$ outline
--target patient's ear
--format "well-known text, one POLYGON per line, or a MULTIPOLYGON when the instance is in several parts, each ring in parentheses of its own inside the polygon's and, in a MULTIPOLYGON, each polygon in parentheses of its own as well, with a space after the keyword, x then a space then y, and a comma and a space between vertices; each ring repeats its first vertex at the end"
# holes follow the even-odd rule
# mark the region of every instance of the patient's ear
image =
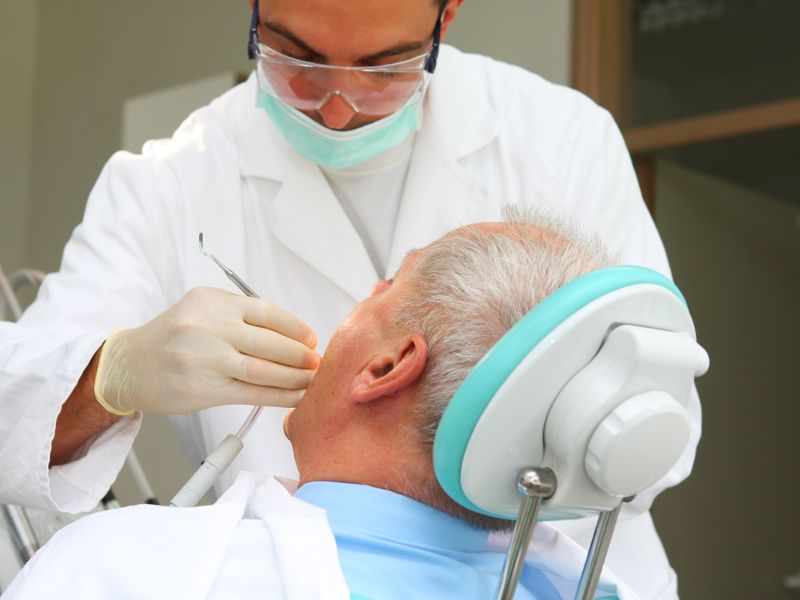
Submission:
POLYGON ((428 349, 426 341, 421 334, 415 332, 403 338, 393 351, 379 356, 370 361, 358 375, 354 378, 351 393, 352 400, 362 403, 393 395, 415 384, 423 373, 428 357, 428 349))

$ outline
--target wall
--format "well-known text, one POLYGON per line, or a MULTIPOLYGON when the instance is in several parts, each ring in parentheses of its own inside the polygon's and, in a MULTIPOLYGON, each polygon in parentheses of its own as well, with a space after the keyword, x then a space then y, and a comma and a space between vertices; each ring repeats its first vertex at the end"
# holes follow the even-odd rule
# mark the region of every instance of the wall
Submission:
POLYGON ((686 296, 697 327, 699 341, 709 352, 712 367, 697 383, 703 406, 703 433, 692 477, 684 484, 660 496, 654 507, 654 518, 678 576, 683 600, 706 598, 784 598, 781 579, 800 570, 797 551, 800 514, 797 510, 800 412, 796 380, 800 356, 797 341, 800 337, 800 207, 665 161, 659 161, 657 181, 657 223, 669 253, 675 280, 686 296))
POLYGON ((486 54, 494 58, 522 66, 556 83, 567 85, 570 79, 572 8, 572 3, 565 0, 503 0, 502 4, 486 0, 466 0, 462 6, 446 38, 447 42, 465 51, 486 54))
POLYGON ((120 146, 123 100, 146 92, 224 72, 248 68, 245 46, 248 20, 246 1, 190 0, 122 2, 118 0, 82 0, 78 2, 39 0, 40 17, 37 37, 42 59, 37 63, 34 138, 32 168, 30 219, 35 225, 29 232, 27 254, 28 263, 49 271, 58 268, 61 250, 72 229, 80 220, 87 196, 104 163, 120 146))
POLYGON ((0 5, 0 264, 7 275, 23 266, 27 232, 30 165, 32 142, 33 104, 36 46, 37 3, 8 1, 0 5))

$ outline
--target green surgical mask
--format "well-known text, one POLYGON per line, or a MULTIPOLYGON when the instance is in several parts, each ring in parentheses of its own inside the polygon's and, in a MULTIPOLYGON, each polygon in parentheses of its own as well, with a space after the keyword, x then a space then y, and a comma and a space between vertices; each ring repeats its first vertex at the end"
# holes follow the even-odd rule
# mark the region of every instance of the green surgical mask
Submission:
POLYGON ((344 169, 361 164, 370 159, 401 143, 410 133, 420 129, 422 119, 421 100, 417 99, 396 113, 356 129, 343 131, 329 129, 259 88, 256 104, 265 110, 274 124, 289 143, 299 154, 320 165, 335 169, 344 169))

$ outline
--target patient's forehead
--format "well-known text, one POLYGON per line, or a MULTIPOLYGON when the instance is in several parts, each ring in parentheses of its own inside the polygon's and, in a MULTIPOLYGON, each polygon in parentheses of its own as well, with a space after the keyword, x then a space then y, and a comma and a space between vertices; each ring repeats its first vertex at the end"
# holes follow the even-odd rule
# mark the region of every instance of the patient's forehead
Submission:
POLYGON ((537 225, 522 223, 494 222, 481 222, 463 226, 449 232, 421 249, 413 249, 409 251, 394 276, 396 280, 401 274, 407 277, 412 273, 417 263, 424 255, 428 251, 444 241, 461 236, 469 236, 478 233, 483 234, 487 233, 501 235, 520 241, 527 241, 536 240, 547 246, 554 247, 561 247, 566 241, 557 232, 537 225))
POLYGON ((421 249, 411 249, 406 255, 392 278, 395 280, 405 277, 406 278, 411 275, 417 263, 423 256, 429 245, 421 249))
POLYGON ((515 236, 529 238, 546 238, 557 235, 554 231, 537 225, 525 223, 491 222, 481 222, 454 230, 452 234, 463 233, 472 228, 488 233, 495 233, 514 237, 515 236))
MULTIPOLYGON (((555 247, 563 245, 567 241, 555 231, 539 225, 524 223, 492 222, 481 222, 464 226, 454 230, 443 236, 440 240, 455 236, 463 235, 467 236, 473 233, 487 233, 501 235, 520 241, 529 241, 536 240, 547 246, 555 247)), ((430 245, 435 245, 439 240, 430 245)))

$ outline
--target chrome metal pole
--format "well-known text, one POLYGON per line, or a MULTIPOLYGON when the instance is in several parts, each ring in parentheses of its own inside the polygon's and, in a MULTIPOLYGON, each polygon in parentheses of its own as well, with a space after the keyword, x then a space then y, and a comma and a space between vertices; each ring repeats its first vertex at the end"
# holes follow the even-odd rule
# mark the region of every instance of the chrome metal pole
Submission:
POLYGON ((594 597, 613 532, 622 504, 621 502, 612 511, 604 511, 600 513, 584 567, 575 596, 576 600, 588 600, 594 597))
POLYGON ((557 479, 555 474, 550 468, 530 468, 520 472, 517 482, 518 491, 523 497, 518 516, 513 532, 496 596, 498 600, 512 600, 514 596, 524 563, 525 558, 542 501, 552 496, 555 492, 557 485, 557 479))
POLYGON ((135 451, 132 448, 126 458, 126 465, 138 487, 140 492, 144 497, 144 503, 158 505, 159 503, 142 468, 135 451))
POLYGON ((3 505, 2 509, 7 521, 10 525, 12 537, 22 564, 25 564, 34 554, 38 550, 39 546, 37 539, 32 526, 25 511, 22 507, 11 505, 3 505))

